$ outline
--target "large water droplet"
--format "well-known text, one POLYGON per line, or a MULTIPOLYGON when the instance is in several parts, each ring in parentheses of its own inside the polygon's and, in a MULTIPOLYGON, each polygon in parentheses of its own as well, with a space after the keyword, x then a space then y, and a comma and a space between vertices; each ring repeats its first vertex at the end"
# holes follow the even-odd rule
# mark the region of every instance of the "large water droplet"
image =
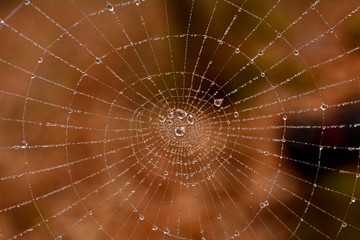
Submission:
POLYGON ((145 219, 144 215, 139 215, 139 218, 141 221, 145 219))
POLYGON ((38 63, 42 63, 43 62, 43 58, 41 57, 38 59, 38 63))
POLYGON ((234 112, 234 117, 237 117, 235 118, 239 117, 239 113, 238 112, 234 112))
POLYGON ((298 56, 299 55, 299 51, 297 50, 295 50, 294 53, 295 56, 298 56))
POLYGON ((0 19, 0 26, 1 26, 5 23, 3 19, 0 19))
POLYGON ((176 127, 175 130, 175 135, 178 136, 184 136, 185 134, 185 130, 186 130, 184 126, 180 126, 182 127, 176 127))
POLYGON ((24 5, 29 5, 30 4, 30 0, 24 0, 23 3, 24 1, 24 5))
POLYGON ((223 101, 223 99, 221 98, 217 98, 219 99, 214 99, 214 105, 218 107, 220 107, 223 101))
POLYGON ((187 122, 192 125, 192 123, 193 125, 195 120, 193 115, 189 114, 187 118, 187 122))
POLYGON ((236 48, 235 51, 236 54, 239 54, 240 53, 240 49, 238 48, 236 48))
POLYGON ((323 103, 320 107, 321 109, 321 110, 325 111, 328 107, 329 106, 323 103))
POLYGON ((162 115, 159 115, 159 121, 161 122, 165 122, 166 118, 162 115))
POLYGON ((141 0, 134 0, 134 3, 138 6, 139 4, 140 6, 141 0))
POLYGON ((101 58, 96 58, 95 63, 97 64, 101 64, 102 62, 101 58))
POLYGON ((187 112, 182 109, 176 109, 175 113, 177 117, 177 118, 182 119, 183 119, 187 116, 187 112))
POLYGON ((170 230, 167 226, 164 230, 164 234, 170 234, 170 230))
POLYGON ((155 231, 159 228, 155 225, 153 225, 152 230, 155 231))
POLYGON ((107 6, 108 11, 113 12, 114 10, 114 6, 113 5, 109 3, 107 6))
POLYGON ((240 232, 238 231, 236 231, 235 234, 236 237, 240 236, 240 232))

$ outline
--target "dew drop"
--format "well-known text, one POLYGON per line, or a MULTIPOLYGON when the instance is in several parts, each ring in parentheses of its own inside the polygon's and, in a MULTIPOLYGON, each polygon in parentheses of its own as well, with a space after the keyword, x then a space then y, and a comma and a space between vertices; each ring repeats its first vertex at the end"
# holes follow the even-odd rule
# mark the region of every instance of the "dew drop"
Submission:
POLYGON ((114 10, 114 6, 112 4, 108 3, 107 7, 108 11, 113 12, 114 10))
POLYGON ((283 115, 283 120, 286 121, 288 117, 286 116, 288 115, 283 115))
POLYGON ((152 80, 152 77, 150 76, 147 77, 148 80, 152 80))
POLYGON ((220 107, 223 101, 223 99, 221 98, 217 99, 214 99, 214 104, 215 106, 220 107))
POLYGON ((355 203, 356 200, 355 197, 352 197, 351 199, 351 203, 355 203))
POLYGON ((239 113, 237 111, 235 112, 234 113, 234 117, 237 117, 235 118, 239 117, 239 113))
POLYGON ((41 57, 38 59, 38 63, 42 63, 43 62, 43 58, 41 57))
POLYGON ((325 111, 328 107, 329 106, 323 103, 320 107, 321 110, 325 111))
POLYGON ((239 54, 240 53, 240 49, 238 48, 236 48, 235 51, 236 54, 239 54))
POLYGON ((238 231, 236 231, 235 234, 236 237, 240 236, 240 232, 238 231))
POLYGON ((223 40, 219 39, 218 42, 221 46, 223 44, 223 40))
POLYGON ((24 5, 29 5, 30 4, 30 0, 24 0, 23 3, 24 1, 24 5))
POLYGON ((21 148, 23 149, 27 148, 28 144, 24 139, 22 142, 22 144, 21 148))
POLYGON ((347 227, 347 223, 345 222, 343 222, 341 226, 344 228, 347 227))
POLYGON ((170 109, 168 113, 168 118, 174 118, 174 110, 172 109, 170 109))
POLYGON ((153 225, 152 230, 155 231, 159 228, 155 225, 153 225))
POLYGON ((260 76, 263 77, 265 77, 265 73, 263 72, 261 72, 260 76))
POLYGON ((184 136, 185 134, 185 130, 186 130, 184 126, 180 126, 182 127, 176 127, 175 130, 175 135, 181 137, 179 136, 184 136))
POLYGON ((218 220, 219 218, 219 220, 223 217, 219 214, 217 217, 218 220))
POLYGON ((298 56, 299 55, 299 51, 297 50, 295 50, 294 53, 295 56, 298 56))
POLYGON ((96 58, 95 63, 97 64, 101 64, 102 62, 101 58, 96 58))
POLYGON ((193 115, 189 114, 187 117, 187 122, 192 125, 193 125, 195 120, 193 115))
POLYGON ((141 0, 134 0, 134 3, 138 6, 139 4, 140 6, 141 0))
POLYGON ((264 50, 260 50, 258 53, 259 56, 262 56, 264 52, 262 51, 264 50))
POLYGON ((144 215, 139 215, 139 218, 142 222, 145 218, 144 215))
POLYGON ((170 234, 170 230, 167 226, 164 230, 164 234, 170 234))
POLYGON ((169 175, 168 171, 165 171, 164 174, 164 176, 168 176, 169 175))
POLYGON ((281 38, 282 36, 282 35, 279 31, 277 34, 277 38, 281 38))
POLYGON ((182 109, 176 109, 175 113, 177 118, 179 119, 183 119, 187 116, 187 112, 182 109))
POLYGON ((166 118, 162 115, 159 115, 159 121, 161 122, 165 122, 166 118))
POLYGON ((3 19, 0 19, 0 26, 1 26, 5 23, 3 19))

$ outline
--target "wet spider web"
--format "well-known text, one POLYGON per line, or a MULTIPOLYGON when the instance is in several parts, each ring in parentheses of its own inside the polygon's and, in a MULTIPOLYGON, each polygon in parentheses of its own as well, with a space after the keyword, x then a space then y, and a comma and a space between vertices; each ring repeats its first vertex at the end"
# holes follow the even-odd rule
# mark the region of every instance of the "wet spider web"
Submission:
POLYGON ((0 3, 0 214, 0 239, 355 239, 360 233, 359 206, 360 148, 359 39, 360 7, 358 1, 303 1, 275 0, 265 1, 205 0, 65 1, 25 0, 0 3))

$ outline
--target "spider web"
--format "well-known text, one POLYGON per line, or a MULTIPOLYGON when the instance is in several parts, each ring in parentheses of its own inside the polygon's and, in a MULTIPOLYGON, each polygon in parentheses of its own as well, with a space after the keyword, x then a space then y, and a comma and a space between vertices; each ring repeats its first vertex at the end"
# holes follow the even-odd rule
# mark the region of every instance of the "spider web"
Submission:
POLYGON ((63 1, 26 0, 0 2, 0 157, 0 239, 356 239, 360 232, 360 183, 360 156, 359 39, 360 7, 358 1, 242 0, 172 0, 96 1, 67 0, 63 1))

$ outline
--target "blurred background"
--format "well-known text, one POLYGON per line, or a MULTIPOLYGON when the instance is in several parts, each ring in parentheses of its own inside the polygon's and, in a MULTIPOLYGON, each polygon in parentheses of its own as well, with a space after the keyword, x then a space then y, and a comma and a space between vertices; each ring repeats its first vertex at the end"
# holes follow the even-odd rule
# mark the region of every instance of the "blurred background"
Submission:
POLYGON ((22 1, 0 2, 0 239, 356 239, 360 232, 360 116, 359 71, 360 23, 359 4, 357 0, 339 1, 184 0, 86 1, 79 0, 53 1, 40 0, 22 1))

